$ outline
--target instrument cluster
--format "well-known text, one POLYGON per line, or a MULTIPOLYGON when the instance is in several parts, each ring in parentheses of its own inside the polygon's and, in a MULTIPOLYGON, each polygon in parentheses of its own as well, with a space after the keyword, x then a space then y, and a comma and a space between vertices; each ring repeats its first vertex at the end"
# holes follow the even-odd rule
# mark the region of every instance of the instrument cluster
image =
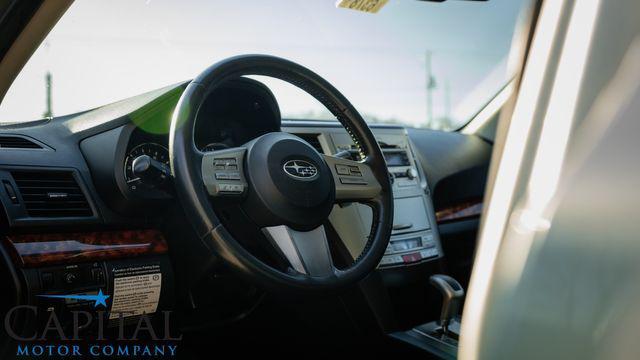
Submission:
MULTIPOLYGON (((264 134, 280 130, 280 111, 275 98, 269 89, 258 81, 246 78, 240 78, 229 81, 209 94, 203 104, 199 107, 196 121, 194 140, 196 147, 203 152, 217 151, 240 146, 264 134)), ((151 134, 137 127, 130 135, 123 163, 124 170, 122 175, 128 192, 140 198, 165 198, 172 193, 168 145, 168 134, 151 134)))

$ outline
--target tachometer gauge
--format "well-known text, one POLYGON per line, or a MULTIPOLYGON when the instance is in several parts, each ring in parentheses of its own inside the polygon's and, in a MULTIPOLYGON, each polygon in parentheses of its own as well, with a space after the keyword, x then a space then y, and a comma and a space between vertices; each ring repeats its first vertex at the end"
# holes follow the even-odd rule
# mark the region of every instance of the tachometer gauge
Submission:
POLYGON ((125 180, 130 190, 134 191, 143 188, 150 189, 160 187, 166 180, 169 175, 169 156, 167 148, 156 143, 143 143, 132 148, 126 156, 124 168, 125 176, 125 180))

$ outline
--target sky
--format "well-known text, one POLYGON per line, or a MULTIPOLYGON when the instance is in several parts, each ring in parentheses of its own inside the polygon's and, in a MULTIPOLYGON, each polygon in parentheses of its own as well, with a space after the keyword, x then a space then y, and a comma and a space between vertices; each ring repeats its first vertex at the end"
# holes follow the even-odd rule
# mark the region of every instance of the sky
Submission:
MULTIPOLYGON (((51 71, 53 114, 63 115, 99 106, 194 77, 211 64, 230 56, 252 53, 270 54, 290 59, 320 74, 345 95, 365 117, 398 121, 407 125, 424 126, 427 121, 426 53, 430 51, 435 87, 432 92, 434 118, 449 116, 456 125, 465 122, 468 116, 460 107, 469 103, 469 96, 482 83, 479 103, 489 98, 507 78, 505 65, 518 15, 525 0, 491 0, 487 2, 448 1, 441 4, 411 0, 392 0, 375 15, 336 7, 334 0, 101 0, 77 0, 54 28, 19 75, 0 105, 0 121, 22 121, 42 118, 45 108, 45 74, 51 71)), ((274 91, 284 117, 322 117, 326 113, 320 104, 292 86, 268 79, 267 83, 274 91)))

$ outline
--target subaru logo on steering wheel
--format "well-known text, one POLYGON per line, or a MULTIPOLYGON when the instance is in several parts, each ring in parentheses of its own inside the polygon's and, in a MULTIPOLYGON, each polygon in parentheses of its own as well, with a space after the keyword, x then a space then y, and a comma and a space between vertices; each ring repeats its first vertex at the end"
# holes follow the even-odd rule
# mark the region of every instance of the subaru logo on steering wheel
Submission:
POLYGON ((306 180, 310 180, 315 179, 318 175, 318 170, 316 166, 307 161, 303 160, 290 160, 285 162, 283 166, 284 172, 289 176, 295 179, 306 180))

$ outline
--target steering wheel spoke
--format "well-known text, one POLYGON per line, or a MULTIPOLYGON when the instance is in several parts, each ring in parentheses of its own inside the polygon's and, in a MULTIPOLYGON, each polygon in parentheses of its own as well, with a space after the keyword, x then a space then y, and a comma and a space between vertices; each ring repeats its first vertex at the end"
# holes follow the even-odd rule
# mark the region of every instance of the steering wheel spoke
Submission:
POLYGON ((202 161, 201 165, 202 179, 209 195, 213 197, 237 197, 244 194, 247 189, 247 183, 243 168, 243 163, 247 148, 241 147, 227 149, 202 153, 202 161))
POLYGON ((334 275, 336 270, 332 260, 325 230, 323 225, 320 226, 310 231, 297 231, 285 225, 266 227, 262 229, 263 232, 271 242, 274 247, 288 260, 293 269, 302 274, 313 277, 324 277, 334 275))
POLYGON ((336 201, 341 202, 365 202, 374 198, 381 192, 382 187, 376 178, 370 166, 366 163, 327 155, 323 155, 325 160, 331 171, 334 180, 336 191, 336 201))

